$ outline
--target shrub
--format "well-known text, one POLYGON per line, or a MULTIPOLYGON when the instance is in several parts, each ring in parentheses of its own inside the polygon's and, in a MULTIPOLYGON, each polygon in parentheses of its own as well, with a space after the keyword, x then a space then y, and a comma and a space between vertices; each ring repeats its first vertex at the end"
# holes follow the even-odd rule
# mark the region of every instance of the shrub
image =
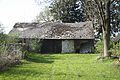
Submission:
POLYGON ((17 39, 15 36, 8 35, 1 33, 0 36, 0 71, 4 68, 10 65, 18 62, 19 60, 20 58, 21 60, 21 53, 20 48, 17 43, 18 40, 17 39))
POLYGON ((96 52, 99 53, 103 53, 103 46, 104 48, 103 44, 103 40, 99 40, 98 42, 97 40, 96 47, 96 52))
POLYGON ((120 43, 115 43, 113 40, 112 45, 112 46, 110 50, 109 51, 115 54, 120 55, 120 43))
MULTIPOLYGON (((109 52, 111 52, 115 54, 120 54, 120 43, 115 44, 115 43, 112 39, 110 42, 110 48, 109 52)), ((98 42, 97 40, 96 47, 97 53, 103 53, 104 49, 103 51, 104 47, 103 44, 103 40, 99 40, 98 42)))
POLYGON ((30 46, 30 50, 34 52, 40 52, 41 48, 41 44, 42 46, 41 41, 43 40, 37 39, 31 39, 29 45, 30 46))

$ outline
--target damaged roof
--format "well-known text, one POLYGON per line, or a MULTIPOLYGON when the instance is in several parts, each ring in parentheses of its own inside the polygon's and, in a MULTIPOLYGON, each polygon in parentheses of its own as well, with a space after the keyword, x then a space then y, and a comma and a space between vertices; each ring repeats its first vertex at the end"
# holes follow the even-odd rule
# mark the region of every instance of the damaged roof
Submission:
POLYGON ((13 28, 10 32, 9 34, 14 34, 20 38, 33 38, 48 39, 94 39, 94 30, 91 22, 87 22, 73 23, 59 23, 55 22, 51 23, 52 22, 47 22, 45 23, 16 23, 13 27, 13 28))

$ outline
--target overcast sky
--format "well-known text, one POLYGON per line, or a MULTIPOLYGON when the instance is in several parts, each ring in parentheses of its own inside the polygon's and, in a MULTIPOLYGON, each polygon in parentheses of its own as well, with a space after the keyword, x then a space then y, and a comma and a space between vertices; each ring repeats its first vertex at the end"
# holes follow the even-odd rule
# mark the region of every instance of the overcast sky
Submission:
POLYGON ((0 23, 2 23, 5 27, 5 29, 7 33, 12 29, 13 25, 17 22, 31 22, 35 17, 43 8, 43 6, 39 6, 37 3, 36 4, 34 0, 0 0, 0 23))

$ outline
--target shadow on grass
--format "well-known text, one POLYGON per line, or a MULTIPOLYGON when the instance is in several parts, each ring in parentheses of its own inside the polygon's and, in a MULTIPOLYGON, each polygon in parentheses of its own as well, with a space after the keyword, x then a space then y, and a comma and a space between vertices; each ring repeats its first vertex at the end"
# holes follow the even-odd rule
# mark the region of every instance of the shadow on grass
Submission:
POLYGON ((78 74, 73 74, 62 72, 55 73, 53 74, 49 71, 43 71, 45 70, 41 71, 37 71, 32 69, 27 69, 23 68, 25 69, 19 69, 15 70, 17 69, 13 70, 9 70, 7 73, 7 77, 9 74, 9 78, 12 74, 13 79, 15 77, 21 77, 19 78, 27 77, 25 78, 32 76, 32 78, 39 77, 37 76, 47 75, 50 79, 51 77, 52 76, 71 76, 71 77, 75 76, 82 77, 82 75, 78 74), (13 77, 13 75, 14 75, 14 76, 13 77))
MULTIPOLYGON (((32 62, 37 63, 45 63, 49 64, 53 63, 56 59, 60 59, 58 58, 57 58, 51 54, 40 54, 32 53, 34 54, 29 54, 27 59, 26 60, 28 61, 24 61, 19 64, 13 65, 15 66, 10 66, 5 70, 1 72, 0 70, 0 74, 3 73, 10 70, 9 69, 9 68, 13 67, 16 68, 14 67, 18 68, 22 66, 20 66, 18 65, 29 64, 32 62)), ((25 68, 25 67, 21 67, 23 68, 25 68)), ((32 68, 31 66, 30 68, 32 68)), ((34 68, 34 67, 33 66, 33 68, 34 68)))
POLYGON ((53 63, 54 61, 55 60, 60 58, 57 58, 51 54, 29 54, 27 59, 26 60, 31 62, 40 63, 53 63))

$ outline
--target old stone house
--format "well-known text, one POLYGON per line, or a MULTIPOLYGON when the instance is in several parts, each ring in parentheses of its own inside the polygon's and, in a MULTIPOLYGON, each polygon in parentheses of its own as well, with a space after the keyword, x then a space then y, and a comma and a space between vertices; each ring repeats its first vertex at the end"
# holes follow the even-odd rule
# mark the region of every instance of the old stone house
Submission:
POLYGON ((53 23, 49 22, 45 22, 47 23, 16 23, 13 28, 10 32, 10 34, 14 34, 20 38, 25 39, 33 39, 37 38, 42 39, 41 53, 93 53, 94 51, 94 30, 91 22, 87 22, 73 23, 59 23, 55 22, 53 23))

